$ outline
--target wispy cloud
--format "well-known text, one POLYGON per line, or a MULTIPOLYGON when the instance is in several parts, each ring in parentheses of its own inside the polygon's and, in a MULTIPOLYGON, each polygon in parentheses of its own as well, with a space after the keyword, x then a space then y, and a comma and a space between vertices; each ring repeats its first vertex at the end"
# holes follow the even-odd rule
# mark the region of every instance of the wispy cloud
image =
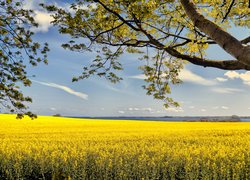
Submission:
POLYGON ((206 79, 199 75, 192 72, 192 71, 185 69, 181 70, 181 71, 179 75, 179 78, 184 82, 188 82, 192 83, 197 84, 208 86, 211 86, 216 84, 216 82, 212 80, 206 79))
POLYGON ((166 111, 179 113, 180 112, 184 112, 184 110, 180 107, 170 107, 166 109, 166 111))
MULTIPOLYGON (((202 76, 198 75, 187 69, 182 69, 180 73, 179 72, 179 77, 183 82, 187 82, 197 84, 208 86, 211 86, 216 84, 216 81, 211 80, 203 78, 202 76)), ((146 79, 146 76, 143 74, 137 74, 139 75, 130 76, 129 78, 137 79, 141 79, 142 80, 146 79)), ((164 77, 164 74, 161 76, 164 77)))
POLYGON ((53 107, 51 107, 50 110, 52 111, 56 111, 57 109, 53 107))
POLYGON ((125 111, 119 110, 118 113, 123 114, 125 114, 125 111))
POLYGON ((152 108, 148 107, 139 108, 135 107, 130 107, 126 110, 131 111, 143 111, 150 112, 154 111, 152 108))
POLYGON ((134 79, 138 79, 142 80, 146 79, 146 76, 143 74, 137 74, 139 75, 130 76, 128 77, 134 79))
POLYGON ((129 82, 126 80, 122 80, 120 83, 114 84, 107 81, 93 81, 93 83, 94 83, 100 87, 101 88, 103 88, 107 90, 112 91, 116 93, 131 95, 135 93, 130 91, 129 90, 129 82))
POLYGON ((228 110, 230 108, 226 106, 221 106, 221 109, 228 110))
POLYGON ((230 108, 227 106, 215 106, 211 108, 214 110, 219 110, 223 109, 224 110, 228 110, 230 108))
MULTIPOLYGON (((150 107, 129 107, 127 108, 119 111, 125 112, 123 113, 134 114, 160 114, 158 113, 163 114, 165 114, 167 110, 167 112, 177 113, 181 113, 185 111, 180 107, 170 107, 166 109, 165 108, 161 110, 152 108, 150 107)), ((122 113, 118 111, 121 115, 122 113)))
POLYGON ((103 87, 105 87, 105 88, 115 92, 121 92, 121 90, 117 88, 113 87, 109 85, 107 85, 103 87))
POLYGON ((214 106, 214 107, 211 108, 215 110, 219 109, 219 107, 218 106, 214 106))
POLYGON ((86 100, 88 99, 88 95, 84 93, 80 92, 78 92, 66 86, 61 85, 54 83, 48 82, 44 82, 40 81, 32 80, 33 82, 46 86, 54 88, 60 89, 68 93, 76 96, 82 99, 86 100))
POLYGON ((136 108, 130 107, 127 109, 130 111, 139 111, 141 109, 134 107, 136 108))
POLYGON ((220 77, 218 77, 215 79, 219 82, 224 82, 228 81, 228 79, 220 77))
POLYGON ((212 91, 218 93, 226 94, 230 94, 238 92, 242 92, 243 90, 242 89, 230 88, 223 88, 220 87, 216 88, 212 88, 212 91))

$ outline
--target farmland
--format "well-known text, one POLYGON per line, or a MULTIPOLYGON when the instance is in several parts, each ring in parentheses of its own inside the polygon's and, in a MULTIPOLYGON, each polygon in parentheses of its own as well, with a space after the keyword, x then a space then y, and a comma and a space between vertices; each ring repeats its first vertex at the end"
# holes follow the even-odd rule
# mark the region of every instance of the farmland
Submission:
POLYGON ((27 118, 20 120, 16 120, 14 115, 0 115, 0 179, 248 179, 250 176, 250 123, 237 122, 233 123, 187 122, 164 122, 142 121, 114 120, 95 120, 40 116, 38 119, 32 120, 27 118))

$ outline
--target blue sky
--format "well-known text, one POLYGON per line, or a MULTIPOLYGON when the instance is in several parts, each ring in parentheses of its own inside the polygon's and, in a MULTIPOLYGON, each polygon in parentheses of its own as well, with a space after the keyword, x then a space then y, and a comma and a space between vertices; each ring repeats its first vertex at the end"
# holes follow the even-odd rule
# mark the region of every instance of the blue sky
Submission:
MULTIPOLYGON (((42 0, 36 1, 26 0, 26 7, 35 9, 35 18, 39 24, 39 28, 33 29, 36 33, 34 39, 40 42, 48 42, 51 50, 48 55, 49 65, 45 65, 41 64, 36 67, 28 67, 29 75, 35 75, 32 86, 28 88, 23 88, 22 91, 33 99, 33 103, 29 105, 31 110, 37 114, 46 115, 60 114, 64 115, 81 116, 164 116, 168 115, 181 116, 206 115, 250 115, 250 73, 243 71, 226 71, 210 68, 203 68, 190 64, 186 65, 181 74, 182 84, 172 87, 172 92, 171 97, 180 102, 181 107, 165 109, 162 102, 146 95, 141 86, 144 84, 142 73, 138 68, 144 62, 139 61, 135 55, 125 54, 120 58, 125 70, 120 73, 124 80, 118 84, 112 84, 102 78, 94 77, 74 83, 71 82, 73 76, 79 75, 82 71, 82 67, 90 62, 96 55, 89 53, 78 53, 65 50, 59 45, 68 41, 68 36, 59 34, 55 28, 50 25, 51 18, 49 14, 40 9, 37 4, 43 2, 42 0)), ((218 46, 208 49, 208 56, 215 59, 222 59, 233 58, 221 50, 218 46)), ((233 28, 229 31, 240 40, 250 35, 249 29, 233 28)))

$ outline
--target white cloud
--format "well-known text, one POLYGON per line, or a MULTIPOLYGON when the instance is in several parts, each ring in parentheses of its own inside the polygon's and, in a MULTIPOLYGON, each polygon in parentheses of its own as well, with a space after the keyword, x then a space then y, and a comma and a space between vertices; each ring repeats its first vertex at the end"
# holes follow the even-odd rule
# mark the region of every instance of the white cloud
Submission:
MULTIPOLYGON (((194 73, 189 70, 185 69, 182 69, 179 74, 179 77, 182 81, 187 82, 198 84, 209 86, 215 85, 216 83, 215 81, 206 79, 201 76, 194 73)), ((142 80, 146 79, 146 76, 144 74, 140 74, 138 75, 130 76, 129 78, 137 79, 141 79, 142 80)), ((162 77, 166 76, 166 74, 162 74, 162 77)))
POLYGON ((206 112, 208 110, 204 109, 201 109, 202 112, 206 112))
POLYGON ((52 111, 56 111, 56 108, 52 107, 49 109, 52 111))
POLYGON ((118 110, 118 113, 123 114, 126 112, 120 110, 119 112, 118 110))
POLYGON ((72 89, 66 86, 60 85, 55 83, 45 82, 38 81, 34 80, 31 81, 38 83, 42 85, 51 87, 55 88, 60 89, 68 93, 76 96, 82 99, 86 100, 88 99, 88 95, 84 93, 75 91, 72 89))
POLYGON ((129 106, 128 111, 143 111, 152 112, 153 110, 153 109, 149 107, 141 108, 134 107, 130 107, 129 106))
MULTIPOLYGON (((90 11, 97 8, 97 4, 95 3, 89 3, 91 4, 86 5, 88 4, 82 4, 77 6, 76 9, 77 11, 78 9, 90 11)), ((60 6, 56 3, 57 7, 59 6, 59 7, 64 9, 71 13, 75 13, 76 12, 75 10, 71 8, 71 4, 67 3, 63 5, 65 6, 60 6)))
POLYGON ((219 109, 219 107, 218 106, 214 106, 214 107, 211 108, 213 109, 219 109))
POLYGON ((184 112, 184 110, 180 107, 170 107, 166 109, 166 111, 173 112, 184 112))
POLYGON ((45 3, 45 0, 35 0, 37 1, 31 0, 23 0, 24 6, 23 7, 24 9, 28 9, 37 10, 41 8, 39 5, 39 4, 44 3, 45 3))
POLYGON ((127 94, 128 94, 128 95, 133 93, 129 91, 128 92, 129 85, 127 81, 125 80, 123 81, 120 82, 122 83, 119 83, 115 85, 116 84, 111 84, 104 81, 98 81, 93 83, 95 83, 99 86, 101 86, 101 87, 106 89, 117 93, 127 94))
POLYGON ((144 111, 152 112, 153 110, 154 109, 147 107, 149 108, 142 108, 143 112, 144 111))
POLYGON ((207 86, 211 86, 216 84, 217 83, 211 80, 206 79, 201 76, 194 73, 186 69, 184 69, 179 73, 179 77, 182 81, 187 82, 198 84, 204 85, 207 86))
POLYGON ((245 72, 247 73, 242 73, 241 72, 240 77, 244 84, 249 85, 250 85, 250 72, 245 72))
POLYGON ((89 5, 90 9, 97 9, 97 4, 96 3, 92 3, 89 5))
POLYGON ((136 108, 130 107, 127 109, 130 111, 139 111, 141 109, 134 107, 136 108))
POLYGON ((118 89, 109 85, 108 85, 104 86, 104 87, 112 91, 116 92, 120 92, 122 91, 118 89))
POLYGON ((212 91, 218 93, 226 94, 230 94, 238 92, 242 92, 244 90, 233 88, 223 88, 217 87, 219 88, 212 88, 212 91))
POLYGON ((51 26, 52 26, 51 21, 53 21, 53 16, 52 18, 51 14, 45 12, 39 11, 35 11, 34 10, 35 14, 34 18, 37 23, 38 23, 38 27, 33 27, 32 26, 31 31, 36 32, 47 32, 51 26))
POLYGON ((38 5, 41 3, 45 3, 45 1, 43 0, 38 0, 34 1, 30 0, 25 0, 24 3, 24 7, 22 8, 26 9, 30 10, 30 9, 34 11, 34 20, 38 23, 38 27, 32 27, 30 30, 34 32, 47 32, 52 25, 50 22, 54 20, 51 13, 49 13, 42 9, 43 8, 38 5))
POLYGON ((227 71, 224 75, 229 78, 232 79, 239 78, 240 76, 240 74, 238 72, 234 71, 227 71))
MULTIPOLYGON (((62 3, 58 4, 57 2, 54 2, 54 5, 57 7, 65 10, 73 15, 74 15, 76 11, 80 9, 83 10, 90 11, 94 9, 97 9, 97 4, 95 3, 91 3, 78 5, 75 7, 73 7, 77 9, 75 9, 71 8, 71 3, 66 3, 60 4, 62 3)), ((40 1, 39 5, 41 2, 45 3, 44 0, 37 0, 40 1)), ((34 6, 35 5, 37 5, 33 3, 33 8, 34 6)), ((32 3, 28 3, 31 4, 32 4, 32 3)))
POLYGON ((221 109, 228 110, 230 108, 226 106, 221 106, 221 109))
POLYGON ((215 106, 213 107, 212 108, 212 109, 217 110, 223 109, 224 110, 228 110, 230 108, 226 106, 215 106))
POLYGON ((220 82, 225 82, 229 80, 221 77, 217 77, 216 80, 220 82))
POLYGON ((143 80, 147 78, 146 77, 144 74, 137 74, 139 75, 129 76, 129 78, 135 79, 139 79, 143 80))
MULTIPOLYGON (((32 26, 31 31, 36 32, 47 32, 52 25, 50 22, 54 20, 51 13, 47 13, 39 4, 42 4, 40 3, 46 4, 46 1, 44 0, 23 0, 24 4, 23 8, 25 9, 29 9, 33 10, 35 14, 34 17, 35 21, 40 25, 37 27, 33 27, 32 26)), ((71 8, 71 4, 69 3, 65 3, 62 5, 61 3, 61 5, 55 2, 54 1, 54 5, 59 8, 61 8, 72 14, 74 14, 76 11, 71 8)), ((78 6, 77 5, 77 9, 81 9, 90 11, 97 8, 97 4, 95 3, 91 3, 87 4, 82 4, 78 6)))
POLYGON ((229 71, 224 74, 224 75, 231 79, 235 79, 238 78, 242 80, 244 84, 248 85, 249 87, 250 85, 250 73, 249 71, 244 73, 239 73, 235 71, 229 71))

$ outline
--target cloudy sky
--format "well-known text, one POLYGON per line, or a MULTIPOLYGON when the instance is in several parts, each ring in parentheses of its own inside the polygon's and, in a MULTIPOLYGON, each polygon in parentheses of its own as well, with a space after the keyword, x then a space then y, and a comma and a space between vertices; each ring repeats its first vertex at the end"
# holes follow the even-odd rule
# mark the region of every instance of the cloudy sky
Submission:
MULTIPOLYGON (((33 112, 43 115, 50 115, 59 113, 63 115, 84 116, 159 116, 172 115, 176 116, 211 115, 250 115, 250 72, 242 71, 226 71, 210 68, 204 68, 189 64, 187 64, 181 73, 181 79, 185 82, 172 88, 172 97, 181 103, 181 107, 175 108, 164 109, 162 102, 154 99, 150 96, 145 95, 145 91, 140 87, 144 84, 142 72, 137 67, 144 64, 134 55, 125 54, 120 59, 124 67, 124 71, 120 73, 124 80, 120 83, 114 85, 103 79, 96 77, 74 83, 71 82, 73 76, 80 75, 83 66, 91 62, 95 55, 88 53, 77 53, 64 50, 60 45, 68 40, 67 36, 60 35, 55 28, 49 24, 52 19, 50 15, 37 6, 42 0, 36 1, 26 0, 25 8, 30 8, 35 10, 35 18, 39 24, 39 28, 31 29, 36 32, 34 39, 42 43, 48 42, 51 50, 49 54, 49 65, 45 65, 41 64, 37 67, 28 67, 29 74, 37 76, 32 79, 33 83, 32 87, 24 88, 23 92, 33 98, 33 103, 29 106, 33 112)), ((228 54, 224 53, 218 46, 209 49, 207 53, 211 58, 220 59, 224 59, 231 58, 228 54)), ((239 39, 242 39, 250 35, 249 30, 241 28, 233 28, 229 31, 239 39)), ((60 6, 68 7, 68 4, 60 0, 60 6)), ((50 3, 56 3, 51 0, 50 3)))

